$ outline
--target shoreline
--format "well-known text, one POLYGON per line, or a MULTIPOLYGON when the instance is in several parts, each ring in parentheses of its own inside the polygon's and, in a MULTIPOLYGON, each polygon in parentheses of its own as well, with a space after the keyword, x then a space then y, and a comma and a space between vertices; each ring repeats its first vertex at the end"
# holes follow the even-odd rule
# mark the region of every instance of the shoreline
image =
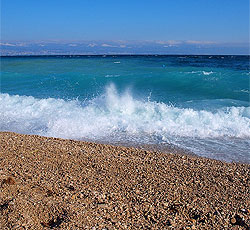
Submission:
POLYGON ((0 228, 9 229, 31 228, 42 229, 56 228, 63 229, 178 229, 206 229, 210 228, 243 229, 250 229, 250 164, 238 163, 230 163, 186 154, 170 153, 113 145, 46 137, 35 135, 26 135, 0 131, 0 228))
MULTIPOLYGON (((118 142, 98 141, 93 141, 85 139, 80 139, 76 141, 82 141, 82 142, 99 144, 103 145, 107 145, 115 147, 120 147, 133 148, 137 149, 142 150, 153 152, 159 152, 167 154, 171 153, 175 154, 193 156, 200 157, 200 156, 189 150, 184 148, 178 147, 177 145, 171 144, 145 144, 133 142, 128 142, 122 141, 118 142)), ((240 163, 246 163, 244 162, 237 162, 240 163)))

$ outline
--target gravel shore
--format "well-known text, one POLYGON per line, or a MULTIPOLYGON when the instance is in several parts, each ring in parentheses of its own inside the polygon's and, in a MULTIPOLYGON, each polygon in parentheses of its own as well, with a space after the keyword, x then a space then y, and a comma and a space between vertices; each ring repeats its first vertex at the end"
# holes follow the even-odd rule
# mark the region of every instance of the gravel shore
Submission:
POLYGON ((120 229, 249 229, 250 225, 250 164, 229 163, 193 156, 169 153, 153 152, 133 148, 123 147, 29 135, 24 135, 6 132, 0 132, 0 229, 120 229))

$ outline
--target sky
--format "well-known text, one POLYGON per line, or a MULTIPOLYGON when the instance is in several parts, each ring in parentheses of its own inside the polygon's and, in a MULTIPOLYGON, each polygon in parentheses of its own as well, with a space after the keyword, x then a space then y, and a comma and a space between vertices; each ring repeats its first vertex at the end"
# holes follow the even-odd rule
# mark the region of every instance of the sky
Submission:
POLYGON ((40 1, 32 0, 1 0, 1 41, 59 41, 127 41, 179 41, 186 42, 190 41, 208 43, 231 43, 244 44, 249 43, 249 0, 44 0, 40 1))

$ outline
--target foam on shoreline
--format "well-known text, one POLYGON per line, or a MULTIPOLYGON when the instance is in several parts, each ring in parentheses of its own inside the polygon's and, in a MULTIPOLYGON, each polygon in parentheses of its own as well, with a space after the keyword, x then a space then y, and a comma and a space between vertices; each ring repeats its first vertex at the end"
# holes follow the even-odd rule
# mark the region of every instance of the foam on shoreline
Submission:
POLYGON ((203 110, 197 110, 189 108, 180 108, 153 101, 142 101, 135 99, 129 91, 125 91, 121 96, 117 91, 114 85, 110 85, 107 89, 105 94, 99 97, 83 102, 76 100, 66 100, 50 98, 40 99, 29 96, 24 96, 4 94, 0 94, 0 131, 10 131, 27 134, 34 134, 46 136, 73 139, 88 139, 92 141, 98 141, 114 143, 119 142, 129 142, 139 145, 145 143, 149 145, 163 145, 172 144, 201 156, 230 161, 237 161, 250 162, 249 150, 250 142, 250 107, 237 107, 233 106, 217 109, 215 111, 203 110))

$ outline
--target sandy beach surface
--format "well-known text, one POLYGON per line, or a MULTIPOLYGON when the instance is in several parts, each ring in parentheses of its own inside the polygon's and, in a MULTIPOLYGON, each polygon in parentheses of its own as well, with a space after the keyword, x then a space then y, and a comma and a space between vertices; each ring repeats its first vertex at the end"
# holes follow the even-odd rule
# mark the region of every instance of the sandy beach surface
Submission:
POLYGON ((125 229, 249 229, 250 223, 250 164, 229 163, 193 156, 169 153, 152 152, 133 148, 114 146, 77 141, 1 132, 0 137, 0 229, 125 229))

